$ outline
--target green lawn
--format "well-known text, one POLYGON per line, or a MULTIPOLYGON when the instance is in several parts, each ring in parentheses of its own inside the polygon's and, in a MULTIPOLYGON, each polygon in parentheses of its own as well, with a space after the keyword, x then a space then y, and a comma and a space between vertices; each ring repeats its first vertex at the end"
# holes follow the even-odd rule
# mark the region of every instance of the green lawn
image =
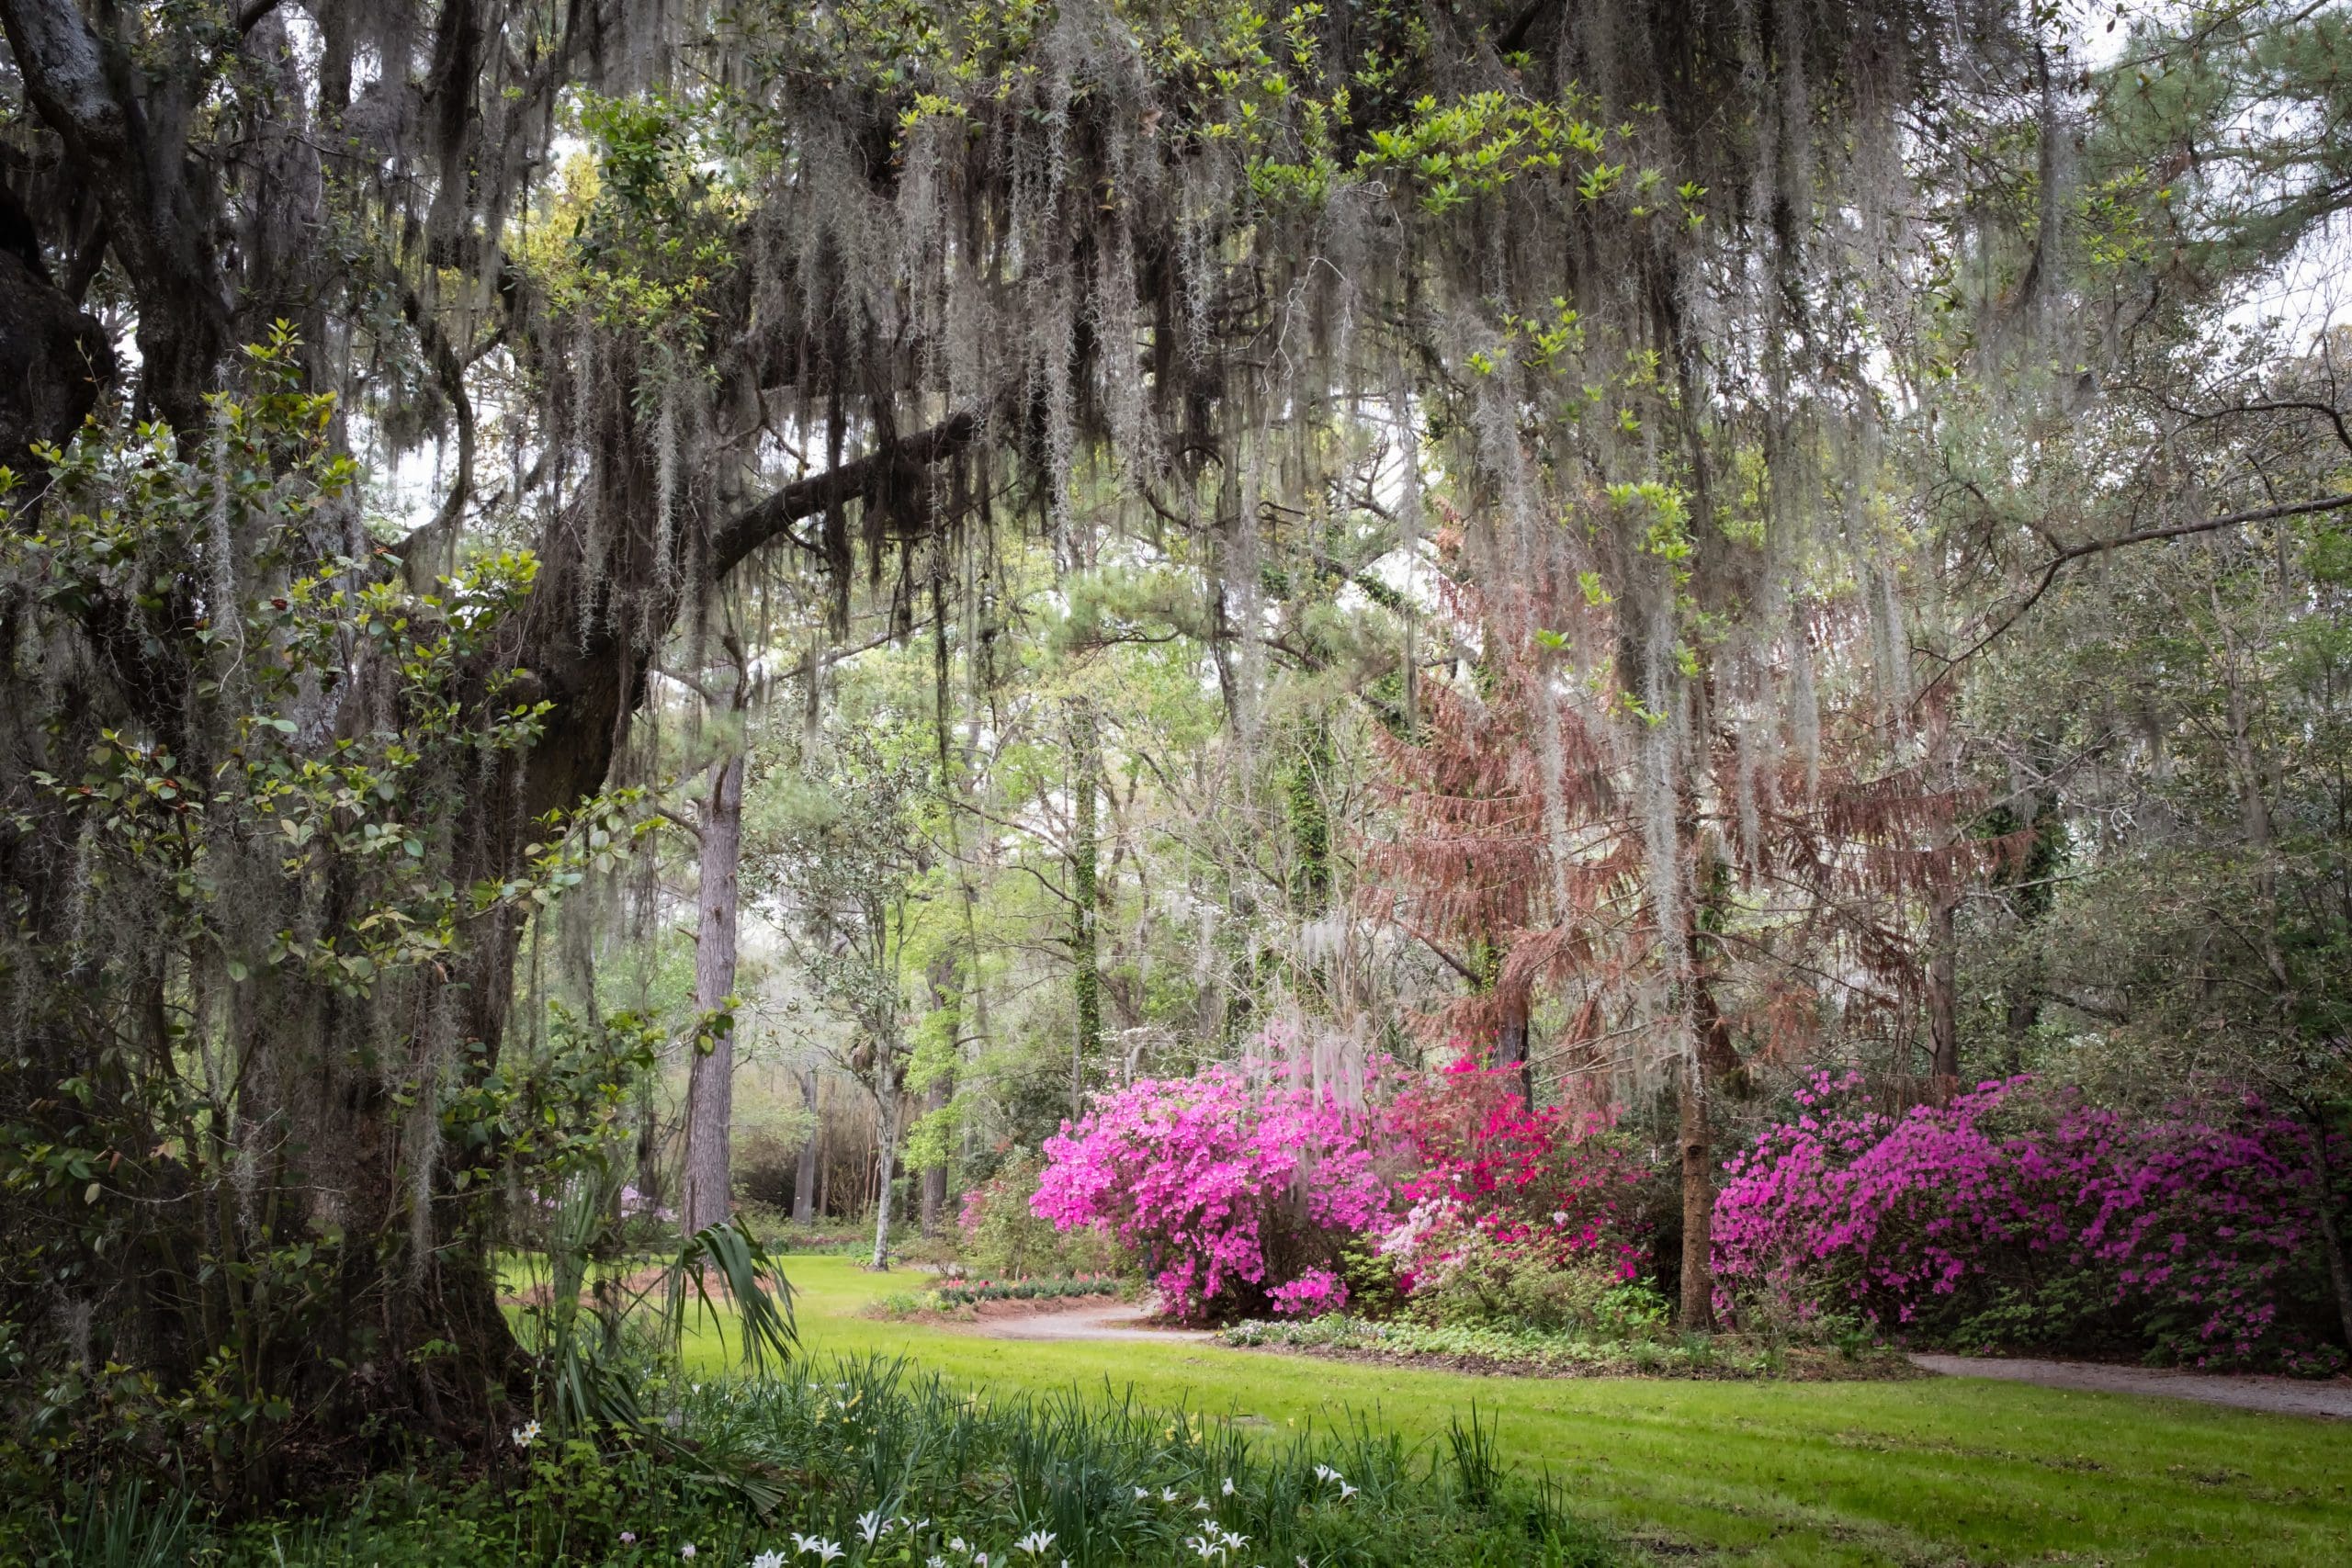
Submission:
MULTIPOLYGON (((2352 1563, 2352 1427, 2160 1400, 2041 1390, 1976 1379, 1838 1384, 1508 1379, 1399 1371, 1183 1342, 1039 1343, 999 1340, 857 1315, 876 1295, 916 1287, 918 1277, 865 1275, 845 1258, 790 1258, 803 1343, 813 1355, 899 1355, 962 1383, 1008 1389, 1130 1386, 1154 1401, 1265 1422, 1273 1434, 1361 1411, 1416 1437, 1437 1432, 1474 1401, 1498 1418, 1505 1445, 1530 1467, 1550 1466, 1593 1516, 1655 1547, 1714 1547, 1723 1562, 1813 1563, 2076 1562, 2352 1563)), ((716 1340, 706 1332, 692 1348, 699 1365, 721 1364, 716 1340)))

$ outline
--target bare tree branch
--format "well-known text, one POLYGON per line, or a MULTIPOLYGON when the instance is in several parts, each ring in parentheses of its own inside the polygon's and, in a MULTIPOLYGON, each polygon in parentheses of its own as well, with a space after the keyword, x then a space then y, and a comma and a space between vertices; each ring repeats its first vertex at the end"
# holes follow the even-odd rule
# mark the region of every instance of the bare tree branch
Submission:
POLYGON ((2061 570, 2075 560, 2138 544, 2182 538, 2237 526, 2352 507, 2352 492, 2310 501, 2231 513, 2188 523, 2135 531, 2125 535, 2083 543, 2058 550, 2045 562, 2032 589, 2008 613, 1968 648, 1951 658, 1921 692, 1922 699, 1954 671, 2012 628, 2050 590, 2061 570))

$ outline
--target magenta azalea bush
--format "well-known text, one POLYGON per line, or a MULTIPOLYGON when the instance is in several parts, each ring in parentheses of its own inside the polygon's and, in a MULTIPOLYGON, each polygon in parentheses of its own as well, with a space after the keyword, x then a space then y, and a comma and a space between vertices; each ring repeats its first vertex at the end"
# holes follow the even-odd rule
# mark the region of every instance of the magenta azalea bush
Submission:
POLYGON ((1544 1267, 1600 1265, 1622 1280, 1634 1278, 1641 1251, 1638 1190, 1647 1173, 1640 1154, 1600 1118, 1559 1107, 1530 1109, 1520 1091, 1516 1067, 1482 1067, 1465 1056, 1430 1080, 1406 1087, 1388 1104, 1383 1121, 1408 1167, 1396 1191, 1407 1213, 1381 1240, 1380 1252, 1399 1261, 1408 1292, 1417 1275, 1441 1268, 1471 1241, 1544 1267))
MULTIPOLYGON (((1850 1103, 1860 1079, 1822 1076, 1799 1097, 1801 1113, 1730 1162, 1713 1220, 1719 1303, 1792 1314, 1853 1311, 1878 1325, 1963 1340, 2110 1337, 2200 1365, 2270 1363, 2320 1371, 2340 1354, 2320 1347, 2304 1324, 2323 1322, 2324 1278, 2316 1243, 2317 1204, 2343 1199, 2323 1190, 2311 1128, 2244 1094, 2142 1119, 2091 1105, 2078 1091, 2021 1077, 1984 1083, 1945 1108, 1918 1107, 1898 1120, 1850 1103)), ((2341 1137, 2331 1140, 2327 1168, 2346 1168, 2341 1137)))
POLYGON ((1089 1226, 1112 1235, 1143 1260, 1170 1313, 1188 1320, 1277 1311, 1307 1316, 1345 1305, 1346 1291, 1335 1270, 1344 1241, 1373 1227, 1386 1213, 1386 1185, 1375 1168, 1370 1117, 1284 1074, 1260 1081, 1221 1066, 1187 1079, 1146 1080, 1098 1097, 1090 1113, 1043 1145, 1048 1162, 1033 1201, 1034 1212, 1065 1232, 1089 1226))

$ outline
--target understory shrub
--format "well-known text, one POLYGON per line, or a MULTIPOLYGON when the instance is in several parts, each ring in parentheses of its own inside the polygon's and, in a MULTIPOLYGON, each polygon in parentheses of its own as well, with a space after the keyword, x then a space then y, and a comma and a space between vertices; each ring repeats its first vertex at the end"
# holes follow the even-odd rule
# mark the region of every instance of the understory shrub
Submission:
POLYGON ((1121 1260, 1116 1243, 1091 1227, 1061 1228, 1033 1208, 1044 1163, 1035 1155, 1016 1152, 986 1181, 974 1185, 964 1193, 957 1215, 960 1267, 967 1275, 1003 1280, 1039 1275, 1059 1276, 1104 1274, 1115 1271, 1121 1260))
MULTIPOLYGON (((2343 1206, 2344 1193, 2324 1184, 2312 1128, 2246 1094, 2217 1095, 2143 1118, 2090 1104, 2077 1090, 2021 1077, 1984 1083, 1945 1108, 1920 1106, 1896 1120, 1852 1102, 1860 1079, 1822 1076, 1799 1096, 1799 1114, 1730 1162, 1713 1221, 1719 1306, 1800 1321, 1826 1310, 1852 1310, 1877 1325, 1960 1343, 2126 1341, 2159 1358, 2204 1365, 2270 1364, 2313 1371, 2341 1364, 2341 1353, 2319 1337, 2334 1314, 2316 1223, 2321 1202, 2343 1206)), ((2347 1140, 2331 1134, 2325 1168, 2345 1170, 2347 1140)))
POLYGON ((1396 1191, 1408 1210, 1376 1243, 1414 1319, 1431 1324, 1509 1324, 1609 1338, 1651 1338, 1665 1326, 1666 1303, 1635 1276, 1642 1241, 1637 1190, 1646 1169, 1636 1149, 1597 1119, 1557 1107, 1531 1110, 1522 1098, 1514 1068, 1482 1068, 1465 1057, 1430 1081, 1407 1087, 1388 1105, 1385 1123, 1410 1163, 1396 1191))
POLYGON ((1144 1080, 1098 1097, 1091 1112, 1044 1145, 1048 1161, 1033 1201, 1034 1213, 1064 1231, 1092 1230, 1114 1237, 1142 1261, 1172 1314, 1190 1320, 1275 1311, 1307 1313, 1345 1305, 1345 1287, 1337 1271, 1345 1242, 1374 1225, 1386 1212, 1386 1187, 1374 1166, 1370 1115, 1284 1070, 1260 1079, 1217 1066, 1186 1079, 1144 1080))

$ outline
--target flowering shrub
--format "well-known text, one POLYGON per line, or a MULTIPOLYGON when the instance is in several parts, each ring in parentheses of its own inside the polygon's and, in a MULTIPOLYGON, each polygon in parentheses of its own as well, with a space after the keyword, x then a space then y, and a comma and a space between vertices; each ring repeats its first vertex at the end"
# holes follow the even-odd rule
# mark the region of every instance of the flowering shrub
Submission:
POLYGON ((1401 1284, 1409 1292, 1441 1280, 1472 1247, 1541 1269, 1602 1265, 1622 1280, 1634 1279, 1638 1257, 1634 1193, 1645 1172, 1637 1153, 1594 1117, 1578 1117, 1561 1106, 1531 1111, 1521 1095, 1515 1068, 1483 1068, 1466 1058, 1447 1068, 1434 1082, 1406 1089, 1388 1106, 1385 1126, 1410 1157, 1413 1173, 1398 1184, 1398 1196, 1412 1207, 1380 1240, 1379 1251, 1402 1265, 1401 1284))
MULTIPOLYGON (((2311 1130, 2248 1096, 2136 1121, 2026 1077, 1986 1083, 1943 1109, 1918 1107, 1901 1119, 1839 1104, 1860 1082, 1820 1077, 1800 1097, 1800 1115, 1730 1162, 1713 1221, 1719 1305, 1745 1301, 1798 1316, 1848 1305, 1878 1324, 1974 1338, 2072 1337, 2102 1331, 2125 1335, 2174 1358, 2206 1365, 2274 1360, 2320 1365, 2281 1305, 2314 1303, 2320 1278, 2312 1235, 2319 1192, 2311 1130)), ((2345 1168, 2340 1137, 2328 1164, 2345 1168)))
POLYGON ((1031 1207, 1064 1232, 1089 1228, 1110 1234, 1142 1258, 1171 1313, 1189 1319, 1275 1307, 1296 1314, 1345 1300, 1330 1269, 1346 1237, 1374 1226, 1386 1213, 1386 1188, 1374 1168, 1367 1117, 1288 1077, 1260 1083, 1220 1066, 1187 1079, 1145 1080, 1098 1098, 1091 1113, 1044 1145, 1047 1161, 1031 1207))

